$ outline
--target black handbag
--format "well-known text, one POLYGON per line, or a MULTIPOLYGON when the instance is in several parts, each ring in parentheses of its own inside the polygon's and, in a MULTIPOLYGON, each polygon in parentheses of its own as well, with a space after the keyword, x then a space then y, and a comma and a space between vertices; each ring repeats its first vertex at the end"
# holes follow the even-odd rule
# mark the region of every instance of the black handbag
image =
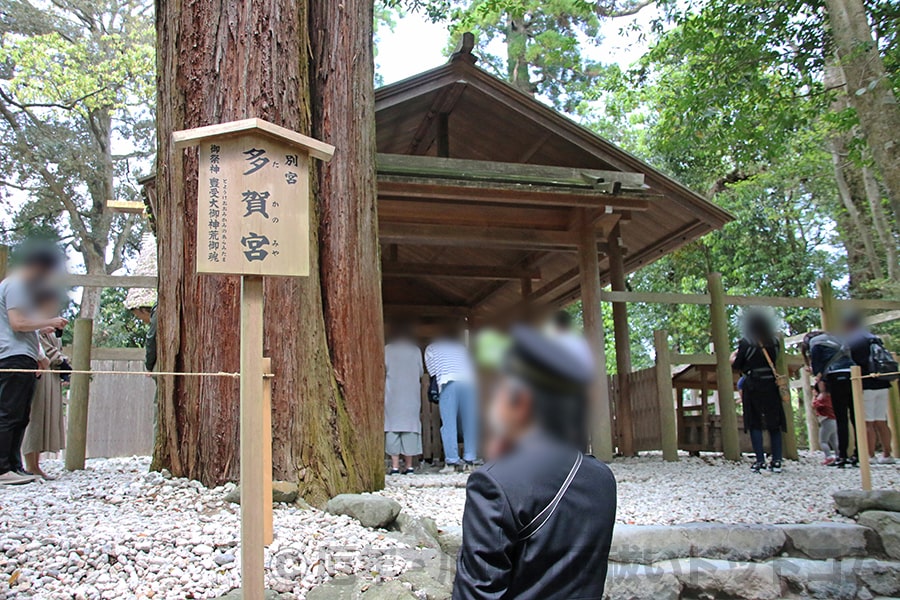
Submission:
POLYGON ((428 393, 427 391, 429 401, 435 404, 438 404, 440 399, 440 388, 436 376, 431 376, 429 380, 428 393))

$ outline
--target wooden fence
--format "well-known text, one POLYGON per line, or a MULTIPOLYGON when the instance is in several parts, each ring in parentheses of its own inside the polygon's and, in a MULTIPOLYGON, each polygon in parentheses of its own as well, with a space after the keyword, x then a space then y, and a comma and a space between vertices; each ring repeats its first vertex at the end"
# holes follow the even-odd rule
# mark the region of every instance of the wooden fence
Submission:
MULTIPOLYGON (((628 379, 634 435, 633 439, 635 451, 662 450, 661 433, 660 404, 657 386, 657 377, 656 366, 628 374, 628 379)), ((620 386, 618 377, 610 377, 610 394, 612 407, 619 405, 620 395, 620 386)), ((614 427, 615 432, 620 428, 614 427)))

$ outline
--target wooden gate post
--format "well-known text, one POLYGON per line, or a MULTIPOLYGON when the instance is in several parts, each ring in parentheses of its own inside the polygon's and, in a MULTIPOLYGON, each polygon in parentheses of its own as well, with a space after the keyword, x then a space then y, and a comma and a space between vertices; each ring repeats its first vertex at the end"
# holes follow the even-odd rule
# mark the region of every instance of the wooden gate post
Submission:
POLYGON ((820 306, 820 318, 822 330, 830 332, 836 331, 838 325, 837 320, 836 306, 834 300, 834 293, 832 285, 830 281, 821 278, 817 280, 817 288, 819 296, 820 306))
MULTIPOLYGON (((632 371, 632 360, 630 344, 630 336, 626 302, 615 302, 612 304, 618 385, 619 389, 616 411, 620 445, 619 450, 624 456, 632 456, 636 454, 634 448, 634 433, 629 376, 632 371)), ((623 252, 619 243, 620 235, 618 223, 613 229, 609 237, 608 248, 610 279, 612 291, 626 291, 625 273, 623 252)))
POLYGON ((717 388, 721 415, 721 433, 725 459, 737 461, 741 459, 734 391, 733 371, 730 363, 731 347, 729 338, 727 316, 721 273, 709 273, 708 278, 708 288, 710 296, 710 307, 711 327, 716 359, 717 388))
MULTIPOLYGON (((789 396, 787 402, 783 402, 786 421, 786 432, 783 445, 784 457, 793 460, 798 460, 799 458, 795 424, 794 423, 794 412, 792 400, 789 387, 789 396)), ((779 350, 776 359, 776 368, 779 374, 785 377, 787 382, 790 383, 790 377, 783 335, 779 334, 778 342, 779 346, 779 350)))
MULTIPOLYGON (((264 442, 267 438, 264 431, 265 420, 264 412, 263 315, 264 301, 262 276, 246 275, 242 277, 241 311, 240 382, 240 424, 241 556, 242 600, 264 600, 264 550, 266 534, 265 497, 267 477, 271 481, 271 473, 264 473, 265 456, 264 442)), ((271 507, 271 494, 268 500, 271 507)))
POLYGON ((801 370, 802 390, 804 397, 804 403, 807 431, 810 451, 816 451, 820 448, 818 421, 813 407, 813 403, 816 394, 813 390, 809 370, 804 366, 801 370))
POLYGON ((664 460, 671 462, 678 461, 678 433, 673 396, 670 353, 667 330, 656 330, 654 334, 654 343, 656 355, 656 373, 660 412, 660 426, 663 456, 664 460))
POLYGON ((889 419, 892 441, 892 454, 894 458, 900 458, 900 382, 894 381, 889 390, 889 419))
MULTIPOLYGON (((85 469, 86 439, 88 416, 90 375, 85 373, 72 373, 67 414, 67 429, 65 457, 65 468, 70 471, 85 469)), ((75 320, 74 327, 72 366, 74 371, 87 371, 91 369, 91 352, 93 323, 92 319, 79 318, 75 320)))
MULTIPOLYGON (((273 512, 272 496, 273 492, 273 460, 272 455, 273 451, 272 430, 272 378, 267 376, 263 381, 263 460, 262 467, 264 479, 264 505, 265 545, 270 546, 274 539, 273 512)), ((266 356, 263 360, 263 374, 272 375, 272 359, 266 356)))
POLYGON ((0 282, 6 277, 8 258, 9 250, 7 245, 0 244, 0 282))
POLYGON ((590 390, 591 403, 590 408, 590 418, 591 448, 595 456, 605 462, 612 461, 613 455, 609 383, 606 370, 604 332, 602 317, 601 292, 596 232, 586 209, 581 209, 579 213, 579 268, 583 315, 584 332, 593 352, 597 372, 590 390))
POLYGON ((859 465, 861 476, 862 489, 868 491, 872 489, 869 450, 869 442, 865 425, 865 407, 863 393, 863 387, 861 366, 852 366, 851 371, 852 397, 854 411, 857 416, 857 453, 859 460, 859 465))

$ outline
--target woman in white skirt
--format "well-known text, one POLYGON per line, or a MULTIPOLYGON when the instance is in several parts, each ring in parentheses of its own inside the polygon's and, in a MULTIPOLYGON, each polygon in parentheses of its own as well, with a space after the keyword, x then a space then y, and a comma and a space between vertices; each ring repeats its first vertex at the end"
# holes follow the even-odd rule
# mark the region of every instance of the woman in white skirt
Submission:
MULTIPOLYGON (((31 409, 30 420, 24 436, 22 447, 27 471, 45 479, 51 479, 40 467, 39 459, 42 452, 58 452, 65 447, 65 428, 62 391, 62 378, 71 368, 68 364, 68 359, 62 352, 62 343, 56 332, 38 333, 42 349, 49 362, 49 368, 55 372, 43 374, 37 381, 31 409)), ((41 311, 58 315, 58 296, 47 294, 39 297, 41 311)))

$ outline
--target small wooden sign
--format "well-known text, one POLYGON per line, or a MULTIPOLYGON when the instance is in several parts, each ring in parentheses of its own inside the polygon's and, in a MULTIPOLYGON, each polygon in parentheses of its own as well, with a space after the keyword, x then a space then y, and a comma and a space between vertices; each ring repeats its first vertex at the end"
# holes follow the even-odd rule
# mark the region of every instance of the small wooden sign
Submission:
POLYGON ((334 151, 333 147, 303 135, 258 119, 239 121, 173 133, 176 147, 199 144, 197 227, 197 273, 279 276, 308 276, 310 268, 309 249, 309 212, 310 208, 309 157, 329 160, 334 151))

